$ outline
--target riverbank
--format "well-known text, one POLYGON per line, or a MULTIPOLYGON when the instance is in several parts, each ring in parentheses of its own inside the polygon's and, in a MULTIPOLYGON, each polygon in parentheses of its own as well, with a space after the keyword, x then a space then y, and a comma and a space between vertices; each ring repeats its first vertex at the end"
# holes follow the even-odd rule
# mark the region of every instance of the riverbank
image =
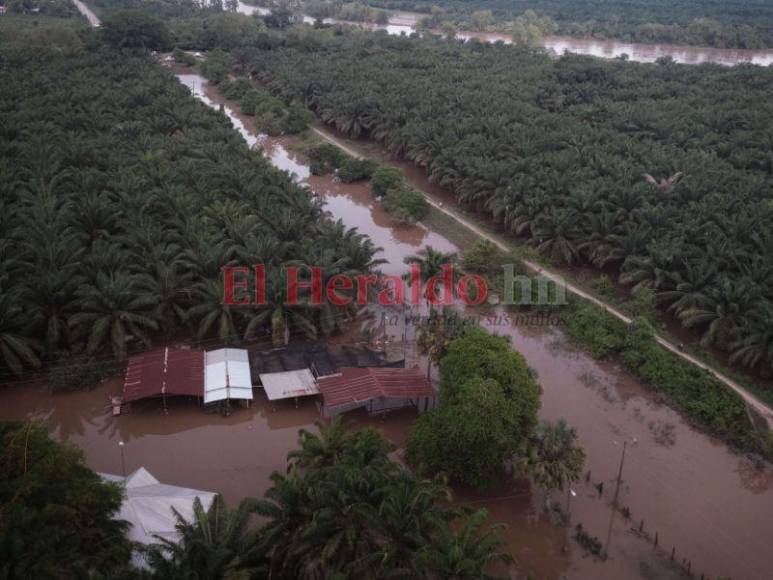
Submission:
MULTIPOLYGON (((671 58, 677 63, 695 65, 712 63, 727 66, 734 66, 740 64, 752 64, 760 66, 770 66, 773 62, 773 49, 737 49, 693 46, 663 43, 654 43, 650 44, 611 39, 566 36, 546 35, 536 44, 559 56, 566 52, 606 59, 624 58, 633 62, 652 63, 663 58, 671 58)), ((323 19, 323 23, 330 25, 339 25, 356 26, 374 31, 381 30, 391 35, 408 35, 421 32, 418 25, 422 14, 401 12, 390 13, 389 22, 385 24, 346 21, 329 18, 323 19)), ((474 39, 484 42, 502 42, 508 44, 513 44, 512 36, 502 32, 488 30, 484 31, 461 30, 454 33, 457 39, 467 41, 474 39)), ((265 14, 269 12, 266 8, 239 2, 239 12, 246 14, 265 14)), ((302 20, 307 24, 313 24, 316 19, 305 15, 302 20)), ((430 31, 434 34, 444 34, 440 29, 430 31)))

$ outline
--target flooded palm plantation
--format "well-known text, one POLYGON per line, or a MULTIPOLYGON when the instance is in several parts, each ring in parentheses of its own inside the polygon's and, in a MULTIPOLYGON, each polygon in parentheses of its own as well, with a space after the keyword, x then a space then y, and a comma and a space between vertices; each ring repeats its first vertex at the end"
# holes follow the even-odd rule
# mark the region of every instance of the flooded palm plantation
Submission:
MULTIPOLYGON (((507 550, 517 559, 510 575, 555 580, 569 578, 622 580, 640 578, 679 578, 683 559, 697 577, 763 580, 770 577, 773 555, 767 549, 773 536, 773 477, 769 467, 758 469, 750 459, 731 453, 725 445, 701 433, 615 364, 599 362, 568 344, 560 329, 550 324, 514 324, 501 309, 477 311, 488 331, 509 336, 534 370, 543 388, 541 419, 565 418, 575 428, 588 455, 588 475, 575 486, 577 496, 571 500, 571 519, 610 548, 607 562, 587 555, 571 537, 572 530, 555 525, 535 506, 544 500, 522 483, 506 481, 487 491, 457 490, 456 502, 489 510, 491 521, 507 523, 507 550), (624 443, 627 447, 619 494, 621 511, 611 509, 624 443), (657 533, 659 549, 652 547, 657 533)), ((298 428, 312 428, 319 414, 313 400, 271 406, 260 393, 251 409, 239 409, 228 417, 206 413, 192 401, 175 400, 164 413, 159 403, 151 401, 135 407, 127 416, 111 417, 108 397, 120 393, 122 380, 114 379, 91 391, 51 395, 43 383, 14 384, 0 390, 0 419, 32 417, 47 422, 53 434, 82 448, 89 466, 98 471, 120 473, 124 469, 118 441, 125 441, 125 470, 144 466, 166 483, 220 491, 230 503, 265 492, 272 471, 284 471, 286 453, 296 446, 298 428)), ((222 108, 251 146, 260 146, 275 165, 294 174, 323 200, 332 217, 367 234, 383 252, 385 274, 404 273, 403 259, 427 245, 446 251, 465 250, 425 225, 397 226, 364 184, 341 184, 329 176, 312 176, 305 161, 292 151, 293 137, 270 138, 255 132, 251 117, 242 116, 201 77, 184 70, 177 77, 209 106, 222 108)), ((380 419, 358 412, 347 415, 356 426, 373 425, 401 449, 416 413, 403 410, 380 419)), ((397 338, 406 331, 403 312, 384 319, 384 331, 397 338)), ((408 176, 419 186, 427 187, 417 171, 408 176)))

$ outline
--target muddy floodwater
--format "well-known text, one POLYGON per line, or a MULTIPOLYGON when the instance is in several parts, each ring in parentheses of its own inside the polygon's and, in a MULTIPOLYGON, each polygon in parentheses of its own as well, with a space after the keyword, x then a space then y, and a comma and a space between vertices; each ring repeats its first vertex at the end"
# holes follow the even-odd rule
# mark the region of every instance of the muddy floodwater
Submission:
MULTIPOLYGON (((629 61, 651 63, 662 57, 670 57, 679 63, 695 65, 706 63, 712 63, 730 66, 741 64, 753 64, 761 66, 769 66, 773 64, 773 49, 731 49, 708 47, 697 47, 656 43, 634 43, 608 39, 585 38, 562 36, 547 36, 542 39, 541 46, 557 55, 562 55, 566 52, 610 59, 626 55, 629 61)), ((389 24, 380 24, 348 22, 327 18, 322 21, 327 24, 343 24, 357 26, 371 30, 382 30, 391 35, 410 35, 417 32, 417 24, 422 15, 404 12, 390 14, 389 24)), ((457 39, 468 40, 474 38, 484 42, 497 42, 512 43, 511 37, 503 33, 461 31, 456 34, 457 39)), ((267 14, 269 10, 240 2, 238 10, 245 14, 267 14)), ((302 20, 309 25, 315 22, 314 18, 305 15, 302 20)))
MULTIPOLYGON (((476 311, 489 331, 507 335, 535 371, 543 388, 541 418, 553 420, 563 417, 576 428, 588 455, 589 476, 575 485, 576 496, 571 501, 572 525, 580 524, 603 543, 610 537, 608 562, 587 556, 565 528, 553 524, 534 507, 542 495, 531 495, 526 485, 505 480, 485 493, 457 489, 456 502, 489 509, 491 522, 508 523, 507 548, 518 564, 509 571, 512 578, 606 580, 681 578, 678 563, 689 561, 695 577, 769 580, 773 569, 773 477, 769 468, 757 469, 749 459, 731 453, 723 444, 697 431, 616 365, 598 362, 569 345, 559 328, 546 324, 513 324, 502 310, 476 311), (627 445, 619 503, 631 513, 628 519, 610 509, 624 441, 627 445), (660 549, 654 550, 651 540, 657 532, 660 549), (675 563, 669 562, 672 548, 676 550, 675 563)), ((127 471, 145 466, 163 482, 219 491, 231 502, 266 491, 272 470, 285 470, 285 454, 295 446, 299 428, 310 428, 319 415, 312 400, 270 406, 259 391, 252 409, 238 409, 229 417, 206 413, 194 401, 174 400, 166 415, 156 401, 134 406, 131 413, 115 418, 109 414, 108 397, 121 391, 120 378, 87 392, 51 395, 43 384, 27 383, 0 388, 0 419, 31 417, 45 421, 55 436, 80 446, 90 467, 102 472, 121 473, 120 440, 124 441, 127 471)), ((209 106, 221 106, 250 145, 260 146, 275 165, 294 174, 324 200, 332 217, 369 235, 383 249, 384 273, 404 273, 403 259, 428 244, 445 251, 463 251, 445 237, 423 225, 397 226, 373 197, 367 184, 340 184, 328 176, 311 176, 306 163, 292 151, 293 138, 270 138, 256 134, 251 118, 240 115, 198 75, 181 73, 177 77, 209 106)), ((397 445, 399 454, 416 414, 405 410, 377 419, 356 411, 347 417, 357 425, 373 425, 397 445)), ((383 318, 383 331, 395 337, 409 333, 403 313, 391 312, 383 318)))

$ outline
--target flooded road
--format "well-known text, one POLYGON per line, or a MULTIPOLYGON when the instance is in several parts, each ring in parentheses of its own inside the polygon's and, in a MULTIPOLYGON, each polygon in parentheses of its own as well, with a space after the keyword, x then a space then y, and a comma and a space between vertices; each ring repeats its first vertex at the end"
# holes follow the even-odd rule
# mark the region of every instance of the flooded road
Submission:
MULTIPOLYGON (((588 454, 589 479, 579 482, 571 507, 572 518, 604 543, 610 528, 611 504, 623 443, 628 443, 619 503, 630 510, 630 521, 617 514, 613 520, 608 562, 585 556, 576 541, 566 541, 567 531, 551 524, 546 516, 535 515, 532 498, 522 486, 506 482, 483 494, 458 489, 457 501, 490 510, 491 520, 508 523, 507 547, 516 559, 520 576, 544 579, 616 580, 681 577, 667 557, 675 547, 677 564, 688 559, 696 577, 731 577, 737 580, 766 580, 773 568, 773 555, 768 548, 773 538, 773 474, 756 470, 748 460, 730 453, 724 445, 696 431, 617 366, 599 362, 568 346, 561 331, 551 326, 514 325, 493 315, 503 313, 492 309, 482 321, 490 331, 508 335, 538 375, 543 390, 541 418, 554 420, 562 417, 575 427, 588 454), (658 537, 663 553, 633 532, 644 519, 643 532, 658 537), (601 496, 595 485, 604 483, 601 496)), ((193 402, 173 401, 166 416, 157 401, 135 406, 132 413, 115 419, 108 414, 108 396, 119 393, 121 381, 116 379, 90 392, 52 395, 41 385, 21 385, 0 389, 0 419, 32 417, 46 421, 54 434, 81 447, 91 468, 120 474, 119 440, 125 441, 127 471, 143 465, 164 482, 222 492, 230 503, 265 491, 271 471, 284 470, 286 453, 296 445, 298 428, 309 427, 319 416, 312 401, 271 407, 259 392, 252 409, 239 409, 228 418, 206 413, 193 402)), ((291 149, 295 138, 258 136, 250 117, 241 116, 198 75, 179 73, 178 78, 209 106, 220 106, 251 145, 261 146, 276 167, 290 171, 322 197, 333 217, 369 235, 384 251, 384 273, 403 273, 402 259, 428 244, 444 251, 462 251, 456 243, 424 226, 396 226, 364 184, 340 184, 328 176, 311 176, 306 162, 291 149)), ((408 411, 376 420, 358 412, 346 416, 359 425, 373 425, 401 447, 416 414, 408 411)), ((387 332, 399 337, 404 329, 404 318, 385 319, 387 332)), ((422 186, 419 171, 408 177, 422 186)))

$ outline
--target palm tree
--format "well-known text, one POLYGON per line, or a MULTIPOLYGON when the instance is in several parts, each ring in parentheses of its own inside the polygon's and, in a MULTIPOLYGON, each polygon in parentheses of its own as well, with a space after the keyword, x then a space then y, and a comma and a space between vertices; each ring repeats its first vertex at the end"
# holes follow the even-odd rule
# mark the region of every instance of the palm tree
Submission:
POLYGON ((249 578, 250 570, 243 564, 255 542, 255 533, 248 527, 251 514, 255 512, 255 500, 249 499, 243 500, 235 510, 229 510, 218 494, 208 510, 204 509, 199 498, 195 498, 192 521, 187 521, 174 509, 177 520, 176 528, 181 537, 178 543, 157 535, 159 543, 146 549, 147 558, 156 578, 164 580, 168 578, 198 580, 241 580, 249 578))
POLYGON ((773 305, 766 301, 761 301, 751 307, 748 313, 740 320, 738 334, 740 338, 736 339, 730 346, 731 354, 730 358, 731 362, 739 362, 749 367, 763 366, 765 374, 769 374, 773 369, 773 305))
POLYGON ((183 271, 179 259, 165 262, 155 262, 149 274, 141 275, 137 283, 147 295, 157 297, 157 301, 154 311, 154 318, 160 322, 160 328, 167 339, 172 337, 179 324, 187 319, 186 309, 191 303, 193 291, 190 282, 191 278, 189 273, 183 271))
POLYGON ((316 420, 315 425, 319 431, 319 435, 312 433, 305 429, 299 430, 299 448, 288 453, 288 464, 290 468, 300 468, 304 469, 328 467, 338 463, 343 456, 349 449, 352 442, 350 432, 341 418, 337 417, 330 421, 316 420))
POLYGON ((128 343, 132 338, 137 338, 149 347, 151 343, 146 331, 158 329, 158 324, 152 314, 152 310, 157 304, 157 297, 147 294, 140 285, 140 278, 123 272, 113 274, 98 273, 94 284, 83 285, 76 291, 78 312, 70 317, 69 324, 79 335, 85 335, 87 339, 86 345, 88 353, 94 353, 108 342, 116 359, 121 360, 126 359, 128 343))
POLYGON ((517 462, 519 472, 529 476, 537 487, 547 492, 548 496, 552 490, 566 491, 570 493, 570 485, 580 477, 585 461, 585 451, 577 443, 577 437, 576 430, 568 425, 562 418, 554 424, 547 422, 540 423, 535 429, 532 435, 523 442, 517 462))
POLYGON ((429 316, 421 321, 417 341, 417 345, 422 353, 428 357, 427 378, 430 379, 432 364, 437 365, 445 354, 450 343, 465 334, 475 324, 471 320, 462 318, 457 311, 444 307, 441 312, 431 311, 429 316))
POLYGON ((760 290, 744 280, 735 281, 724 276, 715 285, 710 287, 694 307, 682 311, 678 317, 686 328, 700 327, 703 333, 701 340, 703 346, 715 345, 721 348, 726 348, 737 339, 737 332, 743 316, 748 310, 749 305, 755 303, 760 297, 756 295, 760 290))
POLYGON ((449 527, 443 528, 431 542, 418 556, 426 578, 430 580, 494 580, 494 577, 484 572, 491 564, 498 563, 512 563, 512 557, 500 551, 504 544, 500 537, 500 533, 505 527, 501 525, 493 526, 485 530, 481 529, 487 517, 487 510, 478 510, 465 519, 457 532, 449 527))
MULTIPOLYGON (((406 265, 417 265, 419 270, 419 280, 422 285, 426 285, 430 278, 442 275, 444 266, 454 266, 457 261, 457 257, 456 253, 445 253, 435 249, 428 245, 416 254, 405 257, 403 261, 406 265)), ((429 286, 425 286, 424 297, 432 310, 434 304, 430 299, 429 290, 429 286)), ((407 281, 413 281, 410 272, 403 275, 403 279, 407 281)), ((440 290, 437 287, 435 290, 437 296, 440 290)), ((451 289, 445 289, 445 291, 451 291, 451 289)))
POLYGON ((540 217, 537 221, 534 242, 539 250, 551 258, 569 265, 573 264, 579 257, 579 248, 576 241, 579 235, 576 225, 575 215, 571 210, 551 208, 548 212, 540 217))
POLYGON ((27 322, 26 317, 19 305, 18 297, 15 293, 7 292, 0 292, 0 354, 4 363, 14 374, 21 375, 25 366, 36 368, 40 366, 40 361, 34 350, 35 342, 24 336, 20 332, 27 322))
POLYGON ((222 279, 218 280, 203 280, 193 285, 193 296, 194 304, 187 312, 187 318, 198 321, 197 338, 203 338, 214 330, 218 339, 225 344, 238 343, 240 336, 237 326, 238 307, 224 303, 224 288, 222 279))

